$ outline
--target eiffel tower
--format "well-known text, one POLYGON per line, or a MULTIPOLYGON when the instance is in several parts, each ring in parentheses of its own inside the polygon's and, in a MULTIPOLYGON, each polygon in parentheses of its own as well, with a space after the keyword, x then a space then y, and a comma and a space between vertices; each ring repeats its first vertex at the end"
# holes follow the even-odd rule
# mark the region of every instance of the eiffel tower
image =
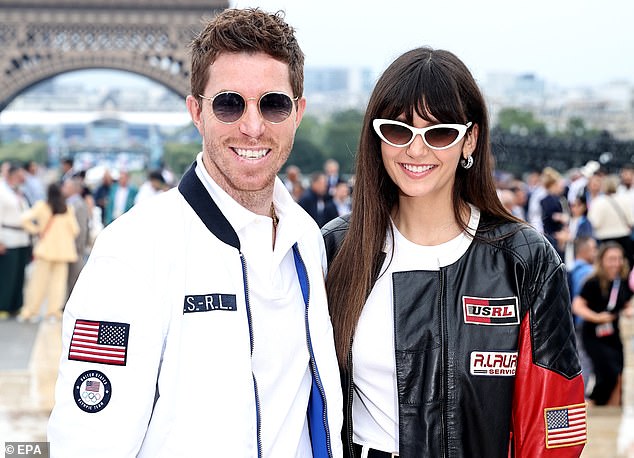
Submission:
POLYGON ((0 0, 0 112, 17 96, 42 81, 63 73, 85 69, 117 69, 145 76, 165 86, 184 97, 189 93, 189 63, 188 44, 201 29, 205 21, 229 6, 228 0, 0 0))

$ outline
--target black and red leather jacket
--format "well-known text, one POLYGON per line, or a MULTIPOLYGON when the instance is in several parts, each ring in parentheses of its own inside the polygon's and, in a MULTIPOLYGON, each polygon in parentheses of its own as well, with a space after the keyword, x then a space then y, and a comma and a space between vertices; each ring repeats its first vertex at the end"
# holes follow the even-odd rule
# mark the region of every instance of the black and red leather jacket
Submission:
MULTIPOLYGON (((393 295, 396 369, 399 421, 399 452, 401 457, 487 457, 579 457, 586 440, 586 410, 582 377, 576 346, 565 267, 556 252, 543 236, 528 225, 504 222, 496 225, 482 214, 477 236, 460 260, 437 271, 408 271, 393 273, 393 295)), ((349 367, 342 374, 345 419, 343 428, 344 452, 351 458, 353 373, 350 357, 349 367)), ((322 229, 329 261, 335 256, 348 227, 348 218, 334 219, 322 229)))

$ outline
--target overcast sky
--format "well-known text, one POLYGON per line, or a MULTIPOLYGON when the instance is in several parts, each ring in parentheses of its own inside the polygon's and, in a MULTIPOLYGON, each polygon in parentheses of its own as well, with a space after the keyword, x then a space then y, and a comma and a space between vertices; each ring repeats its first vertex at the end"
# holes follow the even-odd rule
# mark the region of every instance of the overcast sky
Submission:
MULTIPOLYGON (((233 7, 259 7, 270 12, 285 11, 287 21, 295 28, 300 44, 306 55, 306 66, 334 66, 369 67, 377 74, 384 70, 392 60, 406 50, 423 45, 450 50, 459 56, 469 67, 478 81, 484 83, 490 73, 531 73, 553 85, 564 87, 599 85, 615 81, 628 81, 634 84, 634 0, 533 0, 521 2, 514 0, 230 0, 233 7)), ((147 85, 149 80, 132 74, 118 71, 91 70, 62 74, 60 80, 106 85, 147 85)))
POLYGON ((533 73, 549 82, 563 86, 593 85, 618 80, 634 81, 634 0, 532 0, 528 1, 500 0, 325 0, 314 1, 294 0, 232 0, 231 5, 237 7, 259 7, 270 12, 285 10, 287 20, 297 31, 298 39, 306 55, 306 66, 352 66, 369 67, 379 73, 395 58, 406 50, 423 45, 447 49, 458 55, 470 68, 476 78, 482 80, 491 72, 533 73))

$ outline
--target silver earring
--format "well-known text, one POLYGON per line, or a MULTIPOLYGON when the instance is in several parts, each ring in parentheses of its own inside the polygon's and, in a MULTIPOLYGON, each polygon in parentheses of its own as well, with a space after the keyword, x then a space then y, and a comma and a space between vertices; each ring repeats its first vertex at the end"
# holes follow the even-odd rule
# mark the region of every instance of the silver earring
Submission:
POLYGON ((462 167, 465 169, 470 169, 472 166, 474 162, 474 160, 472 156, 470 154, 466 159, 462 159, 460 162, 461 167, 462 167))

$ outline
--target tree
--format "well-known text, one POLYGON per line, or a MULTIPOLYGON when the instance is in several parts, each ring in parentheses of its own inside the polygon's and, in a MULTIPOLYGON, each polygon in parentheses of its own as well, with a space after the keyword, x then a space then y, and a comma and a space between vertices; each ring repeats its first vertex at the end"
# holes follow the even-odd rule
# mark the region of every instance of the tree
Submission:
POLYGON ((528 135, 546 135, 546 128, 544 123, 535 119, 533 113, 515 108, 504 108, 499 112, 497 127, 504 132, 514 134, 518 134, 523 136, 528 135))
POLYGON ((327 123, 325 128, 324 145, 324 154, 326 158, 331 158, 335 159, 339 162, 341 172, 346 173, 352 172, 355 158, 359 142, 363 119, 363 112, 356 110, 346 110, 346 111, 335 113, 327 123))
POLYGON ((19 142, 14 142, 2 145, 0 145, 0 162, 9 160, 12 161, 24 162, 29 160, 33 160, 41 164, 46 163, 47 159, 48 147, 46 142, 42 141, 36 141, 27 143, 19 142))
POLYGON ((196 154, 200 149, 200 143, 167 143, 164 145, 163 162, 178 176, 182 175, 194 161, 196 154))

